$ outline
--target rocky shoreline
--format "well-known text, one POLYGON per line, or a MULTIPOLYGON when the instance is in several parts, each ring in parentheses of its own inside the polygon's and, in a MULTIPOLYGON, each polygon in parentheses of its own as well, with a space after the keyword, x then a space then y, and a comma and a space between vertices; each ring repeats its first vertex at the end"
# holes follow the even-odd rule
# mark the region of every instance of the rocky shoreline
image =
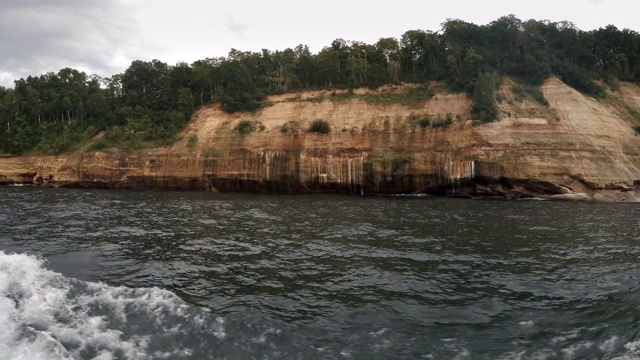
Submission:
MULTIPOLYGON (((557 200, 614 202, 640 202, 640 195, 634 185, 620 184, 597 185, 575 176, 565 175, 562 183, 536 179, 515 179, 502 176, 498 177, 492 176, 495 171, 491 165, 476 161, 471 162, 473 169, 462 170, 454 176, 435 173, 402 173, 385 171, 385 163, 374 160, 362 163, 355 162, 353 158, 345 158, 341 163, 341 167, 350 174, 339 178, 334 174, 316 173, 309 178, 298 172, 288 171, 259 179, 245 174, 219 174, 205 171, 198 174, 188 170, 207 169, 208 160, 189 160, 182 156, 175 160, 185 163, 195 163, 173 176, 169 170, 164 174, 151 174, 151 167, 157 166, 157 155, 149 154, 145 156, 121 154, 117 156, 102 157, 98 167, 95 155, 89 156, 85 155, 80 157, 66 156, 63 163, 60 156, 52 159, 21 157, 0 159, 0 163, 13 162, 13 172, 0 171, 0 185, 27 185, 48 188, 114 189, 144 191, 244 192, 253 193, 298 194, 329 193, 362 196, 387 195, 422 195, 477 199, 493 199, 512 200, 533 198, 557 200), (140 163, 147 164, 146 175, 132 169, 139 169, 140 163), (358 169, 349 169, 349 163, 359 165, 358 169), (106 161, 125 167, 107 166, 106 161), (56 164, 55 168, 43 164, 56 164)), ((302 168, 299 161, 294 168, 302 168)), ((312 162, 321 163, 316 157, 312 162)))

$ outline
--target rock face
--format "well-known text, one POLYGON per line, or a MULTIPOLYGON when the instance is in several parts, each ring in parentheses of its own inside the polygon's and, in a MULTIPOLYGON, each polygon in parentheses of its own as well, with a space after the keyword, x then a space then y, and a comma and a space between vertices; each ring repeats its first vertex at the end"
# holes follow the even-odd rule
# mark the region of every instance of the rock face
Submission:
MULTIPOLYGON (((604 100, 597 100, 584 96, 555 78, 549 78, 541 88, 550 106, 545 106, 526 98, 518 100, 511 92, 512 81, 506 79, 498 92, 501 112, 499 121, 475 126, 469 119, 470 100, 463 94, 439 94, 427 101, 416 105, 365 101, 357 96, 339 101, 331 100, 328 92, 309 92, 271 97, 272 105, 255 114, 226 114, 214 107, 200 109, 183 132, 181 141, 169 147, 126 152, 114 150, 53 156, 0 157, 0 183, 34 183, 43 186, 63 186, 144 190, 240 191, 284 193, 330 192, 361 195, 422 193, 477 198, 502 198, 510 199, 532 197, 608 201, 640 201, 640 196, 633 185, 640 180, 640 138, 634 132, 634 116, 640 112, 640 88, 633 84, 623 83, 604 100), (305 132, 310 122, 322 118, 332 126, 328 135, 305 132), (426 114, 437 123, 451 118, 453 125, 422 128, 416 120, 426 114), (234 130, 238 123, 245 120, 254 121, 259 131, 243 135, 234 130)), ((359 91, 383 98, 391 89, 375 91, 359 91)))

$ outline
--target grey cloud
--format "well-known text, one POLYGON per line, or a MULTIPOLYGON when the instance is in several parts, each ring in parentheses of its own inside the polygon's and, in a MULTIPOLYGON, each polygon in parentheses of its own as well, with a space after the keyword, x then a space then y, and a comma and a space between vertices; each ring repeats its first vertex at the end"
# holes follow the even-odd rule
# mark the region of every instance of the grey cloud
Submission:
POLYGON ((73 67, 93 73, 108 75, 117 72, 115 63, 116 55, 126 56, 134 46, 136 29, 134 19, 129 15, 126 6, 115 0, 3 0, 0 3, 0 73, 8 73, 17 78, 58 70, 65 67, 73 67))

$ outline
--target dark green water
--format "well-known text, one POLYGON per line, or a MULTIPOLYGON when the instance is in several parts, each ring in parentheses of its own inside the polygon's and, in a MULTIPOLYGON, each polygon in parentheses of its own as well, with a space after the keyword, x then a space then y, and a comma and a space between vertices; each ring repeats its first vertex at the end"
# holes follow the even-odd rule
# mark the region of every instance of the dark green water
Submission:
POLYGON ((126 192, 23 188, 0 188, 0 354, 0 358, 61 358, 328 359, 525 359, 640 358, 640 207, 635 204, 602 204, 535 201, 498 202, 426 198, 374 198, 323 196, 268 196, 225 194, 126 192))

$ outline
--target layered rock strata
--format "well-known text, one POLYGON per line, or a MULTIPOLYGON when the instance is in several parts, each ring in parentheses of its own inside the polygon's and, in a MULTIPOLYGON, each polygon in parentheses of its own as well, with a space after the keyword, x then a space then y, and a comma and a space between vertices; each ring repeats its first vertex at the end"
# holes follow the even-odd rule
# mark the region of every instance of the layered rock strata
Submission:
POLYGON ((39 185, 142 190, 232 191, 282 193, 308 193, 325 192, 361 195, 388 194, 427 194, 479 198, 517 199, 531 197, 610 201, 639 201, 640 197, 635 186, 640 180, 640 140, 634 129, 634 115, 640 112, 640 90, 636 85, 623 83, 604 100, 596 100, 581 94, 552 77, 541 88, 550 105, 545 106, 530 99, 515 97, 510 89, 513 84, 508 78, 498 92, 500 107, 500 120, 488 124, 476 125, 469 118, 470 101, 466 95, 441 93, 423 103, 407 105, 384 102, 384 96, 401 89, 386 88, 374 92, 361 90, 346 100, 332 101, 329 92, 309 92, 270 97, 272 105, 255 114, 227 114, 214 107, 199 110, 181 135, 182 140, 169 147, 126 152, 115 149, 97 152, 79 152, 56 156, 0 157, 0 184, 31 183, 39 185), (331 132, 323 134, 305 132, 306 127, 318 118, 331 124, 331 132), (235 129, 240 121, 253 121, 258 131, 241 136, 235 129), (436 125, 423 128, 417 120, 426 116, 436 125), (363 94, 380 97, 380 102, 364 101, 363 94), (439 126, 450 120, 451 126, 439 126))

